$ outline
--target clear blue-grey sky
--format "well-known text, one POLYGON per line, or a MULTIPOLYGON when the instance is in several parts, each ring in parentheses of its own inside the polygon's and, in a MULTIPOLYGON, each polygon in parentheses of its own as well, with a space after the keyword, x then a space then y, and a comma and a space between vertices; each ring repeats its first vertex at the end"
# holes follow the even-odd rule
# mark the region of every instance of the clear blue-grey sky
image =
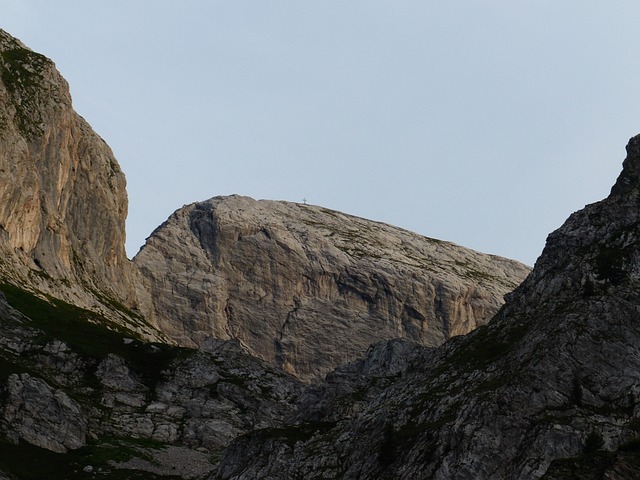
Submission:
POLYGON ((619 172, 627 139, 640 131, 640 1, 544 0, 515 2, 511 0, 408 1, 350 0, 135 0, 0 0, 0 27, 53 60, 70 83, 76 109, 111 146, 128 178, 129 206, 127 250, 133 256, 152 230, 183 204, 231 193, 317 204, 533 264, 542 249, 547 234, 559 226, 570 213, 607 195, 619 172))

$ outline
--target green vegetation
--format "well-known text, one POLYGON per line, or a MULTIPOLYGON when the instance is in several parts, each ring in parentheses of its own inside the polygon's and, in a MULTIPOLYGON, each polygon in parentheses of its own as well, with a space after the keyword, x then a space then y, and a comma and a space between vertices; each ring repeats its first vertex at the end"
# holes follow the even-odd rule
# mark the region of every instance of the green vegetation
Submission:
POLYGON ((378 455, 378 462, 384 467, 390 466, 396 459, 398 452, 398 443, 396 437, 396 433, 392 425, 389 423, 386 424, 383 432, 382 441, 378 455))
POLYGON ((72 305, 54 298, 43 300, 32 293, 9 284, 0 284, 0 289, 4 294, 9 304, 29 318, 35 328, 42 332, 36 343, 44 344, 55 339, 63 341, 74 351, 82 356, 100 361, 109 354, 114 354, 124 358, 131 368, 149 384, 154 385, 160 380, 162 371, 179 355, 188 353, 192 350, 161 344, 146 343, 135 339, 136 335, 132 332, 110 330, 106 325, 112 326, 112 323, 95 313, 72 305), (127 335, 133 340, 125 344, 124 339, 127 335))
POLYGON ((602 448, 604 444, 604 442, 601 434, 595 430, 592 430, 586 438, 583 447, 583 453, 587 454, 596 452, 602 448))
POLYGON ((582 392, 582 383, 580 379, 575 375, 572 382, 572 388, 570 400, 572 404, 579 407, 582 406, 583 393, 582 392))
POLYGON ((615 454, 611 452, 598 451, 593 453, 571 458, 555 460, 550 465, 542 479, 582 480, 586 478, 598 479, 603 478, 606 471, 612 466, 615 461, 615 454))
POLYGON ((336 422, 313 422, 309 423, 306 423, 275 428, 270 428, 257 431, 255 435, 265 438, 278 438, 285 442, 288 445, 292 447, 299 441, 304 442, 308 440, 316 434, 324 434, 336 426, 336 422))
POLYGON ((0 52, 0 56, 3 60, 4 66, 2 70, 2 78, 3 82, 10 92, 14 92, 19 88, 29 88, 39 85, 43 66, 50 62, 47 58, 26 48, 14 48, 16 49, 7 50, 0 52))
POLYGON ((618 448, 619 451, 628 452, 635 452, 640 453, 640 437, 636 437, 620 445, 618 448))
MULTIPOLYGON (((42 70, 51 63, 46 57, 24 48, 16 48, 0 52, 2 67, 0 71, 0 77, 11 95, 14 108, 16 112, 14 122, 17 128, 25 135, 29 137, 42 134, 41 115, 38 105, 38 100, 41 96, 42 82, 42 70)), ((52 92, 43 92, 50 96, 52 92)))
MULTIPOLYGON (((622 472, 640 472, 640 439, 633 439, 619 446, 616 452, 604 451, 598 448, 590 452, 585 451, 580 455, 575 457, 555 460, 551 464, 542 479, 581 480, 587 478, 609 478, 613 472, 615 479, 615 470, 622 472)), ((592 432, 587 439, 594 449, 600 442, 599 434, 592 432)), ((623 477, 627 479, 636 477, 623 477)))
POLYGON ((601 280, 605 280, 613 285, 618 285, 626 279, 627 273, 622 269, 625 257, 625 253, 623 249, 611 247, 601 247, 595 258, 595 270, 596 274, 601 280))
POLYGON ((630 429, 636 432, 640 432, 640 418, 635 418, 631 420, 627 426, 630 429))
POLYGON ((101 477, 117 480, 129 480, 138 479, 151 480, 160 479, 167 480, 181 478, 177 476, 162 476, 145 472, 126 470, 119 470, 109 465, 109 461, 123 462, 135 457, 144 458, 143 449, 156 448, 162 448, 161 444, 147 440, 119 439, 112 438, 101 442, 88 445, 77 450, 62 454, 53 452, 27 444, 16 445, 5 440, 0 440, 0 470, 23 480, 67 480, 84 479, 94 476, 95 472, 101 477), (94 474, 87 473, 82 470, 89 465, 94 468, 94 474))
POLYGON ((518 324, 514 323, 505 328, 499 330, 495 329, 490 326, 481 326, 465 337, 457 351, 447 359, 445 367, 449 370, 449 365, 454 365, 460 367, 467 367, 475 370, 484 368, 514 350, 517 345, 521 342, 530 329, 529 325, 525 323, 518 324))

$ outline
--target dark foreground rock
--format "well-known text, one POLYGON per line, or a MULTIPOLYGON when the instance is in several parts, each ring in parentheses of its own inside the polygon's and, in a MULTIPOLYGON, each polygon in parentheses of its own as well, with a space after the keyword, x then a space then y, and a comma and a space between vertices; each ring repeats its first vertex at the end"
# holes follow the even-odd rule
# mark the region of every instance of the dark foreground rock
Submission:
POLYGON ((67 452, 54 458, 60 470, 60 477, 50 476, 46 478, 74 478, 74 473, 88 465, 103 472, 133 470, 158 475, 172 475, 176 478, 201 478, 213 471, 219 452, 238 436, 256 429, 276 428, 291 416, 302 390, 302 384, 287 374, 251 356, 235 341, 210 342, 205 351, 142 342, 91 323, 93 312, 75 307, 50 304, 27 292, 5 285, 6 297, 0 297, 0 448, 15 455, 0 455, 0 468, 21 478, 38 478, 31 469, 38 466, 25 461, 15 466, 12 461, 27 453, 36 460, 52 461, 48 452, 67 452), (29 310, 30 317, 23 315, 9 304, 29 310), (70 312, 83 317, 72 323, 70 312))

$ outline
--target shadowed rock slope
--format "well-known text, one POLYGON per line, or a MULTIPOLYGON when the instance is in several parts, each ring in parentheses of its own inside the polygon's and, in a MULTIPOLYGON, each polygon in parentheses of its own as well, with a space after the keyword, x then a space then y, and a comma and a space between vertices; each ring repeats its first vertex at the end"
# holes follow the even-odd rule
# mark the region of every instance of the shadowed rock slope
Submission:
POLYGON ((640 451, 640 135, 629 142, 623 171, 607 199, 588 206, 571 216, 562 227, 548 237, 547 245, 530 276, 510 297, 491 323, 436 349, 422 349, 397 341, 373 347, 365 359, 333 372, 324 384, 308 390, 295 420, 287 429, 257 432, 241 438, 228 449, 215 478, 232 479, 267 478, 297 478, 488 479, 541 478, 638 479, 640 451))
POLYGON ((280 427, 285 417, 289 417, 302 390, 302 384, 282 371, 248 355, 235 341, 211 342, 206 351, 181 348, 165 344, 143 342, 104 328, 94 312, 60 302, 47 302, 18 287, 3 285, 0 297, 0 469, 12 479, 26 480, 86 478, 91 473, 115 479, 204 478, 213 471, 220 450, 236 437, 251 430, 280 427))
POLYGON ((188 205, 177 211, 152 234, 134 260, 148 282, 155 310, 155 321, 160 329, 184 345, 204 345, 208 338, 237 339, 253 354, 305 380, 319 379, 330 370, 363 354, 371 343, 398 337, 407 338, 425 345, 439 345, 449 337, 466 333, 489 320, 503 303, 503 296, 515 288, 527 275, 529 268, 515 261, 476 252, 450 243, 428 238, 394 227, 315 206, 231 196, 188 205))

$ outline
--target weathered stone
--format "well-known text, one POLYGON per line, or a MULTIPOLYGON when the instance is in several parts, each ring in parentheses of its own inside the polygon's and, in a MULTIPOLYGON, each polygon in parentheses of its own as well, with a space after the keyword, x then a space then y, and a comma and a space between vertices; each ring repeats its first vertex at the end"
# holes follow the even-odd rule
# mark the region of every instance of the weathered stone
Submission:
POLYGON ((10 375, 5 384, 6 398, 2 411, 2 420, 9 437, 14 437, 40 447, 57 452, 65 452, 70 449, 77 449, 85 444, 87 429, 86 421, 79 405, 71 399, 61 390, 53 389, 44 381, 24 373, 19 375, 15 374, 10 375))
POLYGON ((209 338, 238 339, 250 352, 305 380, 317 379, 339 364, 347 363, 365 352, 369 345, 386 339, 404 337, 425 345, 438 345, 451 336, 463 334, 487 322, 503 303, 503 296, 523 280, 530 269, 517 262, 479 253, 445 242, 427 238, 398 228, 314 206, 272 201, 256 201, 247 197, 231 196, 188 205, 177 211, 153 233, 134 260, 148 281, 155 309, 155 321, 160 329, 183 345, 204 346, 209 338))
POLYGON ((105 359, 101 361, 96 370, 96 375, 99 379, 101 384, 113 391, 121 391, 130 392, 145 391, 146 387, 140 382, 130 370, 122 358, 113 354, 109 354, 105 359))

